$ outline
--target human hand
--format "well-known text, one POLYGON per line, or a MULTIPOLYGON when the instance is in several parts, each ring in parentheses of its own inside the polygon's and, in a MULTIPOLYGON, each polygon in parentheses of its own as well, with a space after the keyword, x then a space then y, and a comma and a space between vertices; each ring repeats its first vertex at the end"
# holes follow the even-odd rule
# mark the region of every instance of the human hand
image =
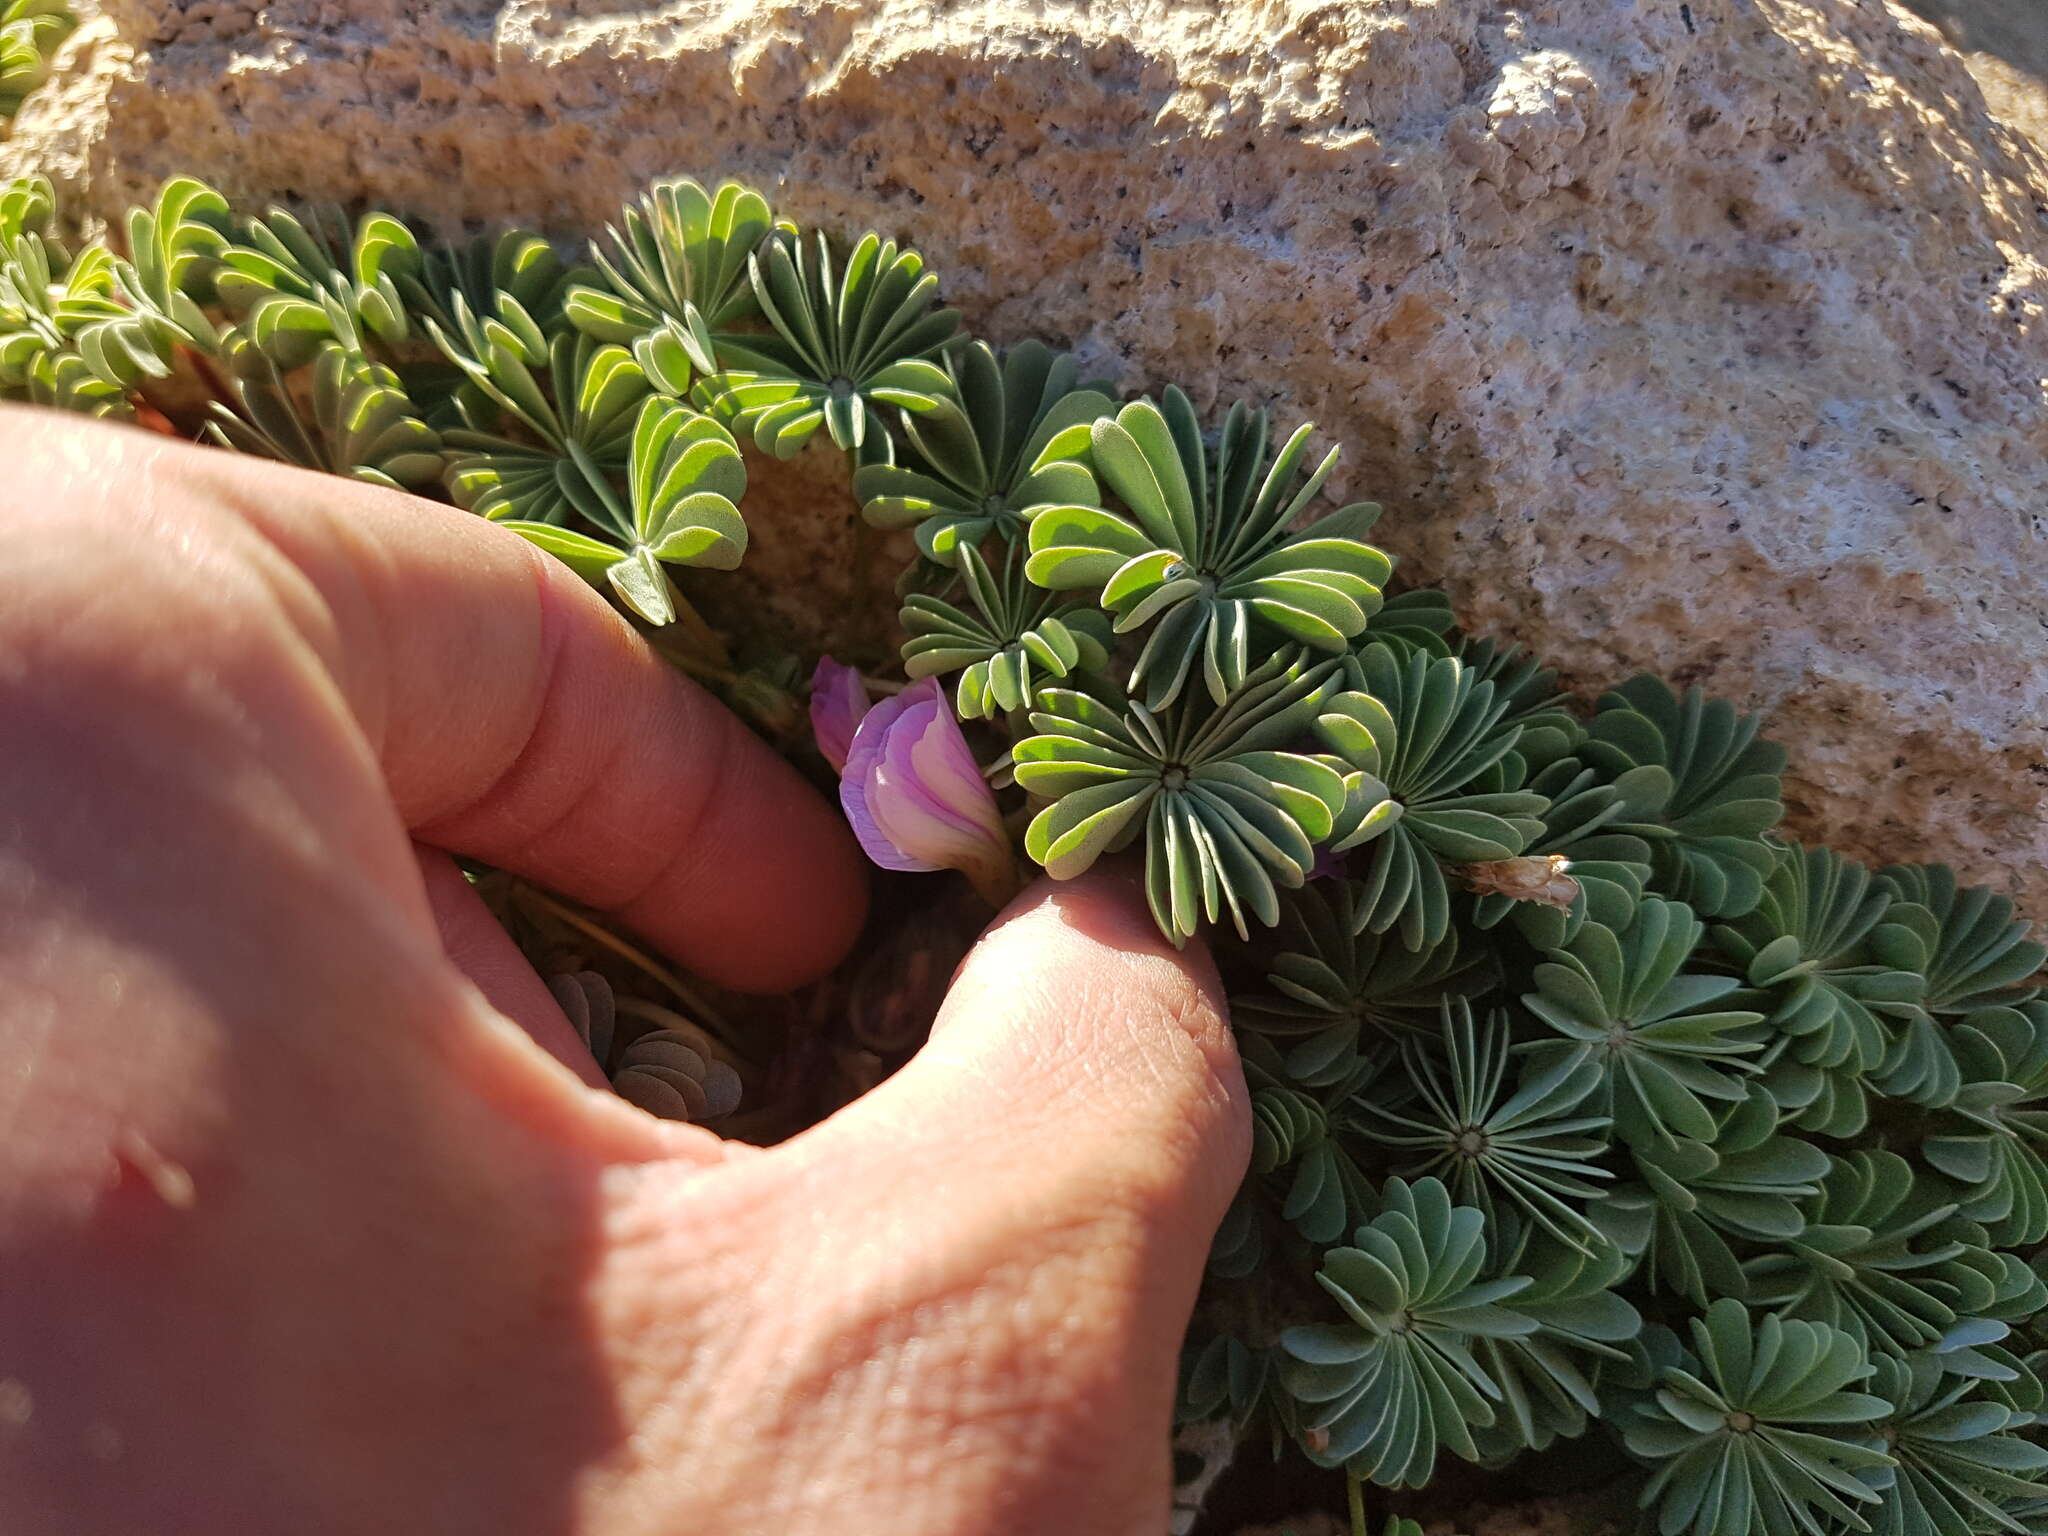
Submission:
POLYGON ((446 857, 470 854, 606 909, 700 973, 735 987, 783 989, 829 968, 859 927, 864 882, 845 829, 797 775, 665 664, 569 572, 479 519, 365 487, 35 413, 0 412, 0 459, 14 466, 0 518, 0 1442, 0 1525, 14 1536, 326 1533, 1156 1532, 1164 1528, 1174 1360, 1208 1242, 1246 1159, 1244 1092, 1207 962, 1175 954, 1112 878, 1028 893, 968 957, 929 1045, 898 1075, 818 1128, 766 1151, 655 1120, 572 1077, 566 1022, 446 857))

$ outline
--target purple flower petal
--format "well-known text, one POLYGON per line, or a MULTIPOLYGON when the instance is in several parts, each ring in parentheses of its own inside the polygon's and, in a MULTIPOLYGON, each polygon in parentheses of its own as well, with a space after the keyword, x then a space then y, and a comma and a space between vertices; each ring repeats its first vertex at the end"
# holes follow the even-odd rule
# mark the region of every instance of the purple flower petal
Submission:
POLYGON ((994 798, 936 678, 927 678, 869 709, 854 734, 841 780, 841 804, 864 850, 881 867, 902 870, 961 869, 979 882, 998 883, 1012 867, 1010 842, 994 798))
POLYGON ((839 663, 827 655, 820 660, 812 678, 809 708, 811 724, 819 750, 836 771, 843 771, 855 731, 869 707, 866 688, 857 669, 839 663))

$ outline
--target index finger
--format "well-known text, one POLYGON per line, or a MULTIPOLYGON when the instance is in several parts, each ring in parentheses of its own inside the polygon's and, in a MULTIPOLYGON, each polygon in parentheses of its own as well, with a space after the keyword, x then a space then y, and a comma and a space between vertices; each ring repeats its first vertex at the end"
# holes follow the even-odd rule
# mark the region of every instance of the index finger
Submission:
POLYGON ((92 463, 95 488, 163 475, 231 511, 284 558, 284 606, 326 663, 381 767, 399 817, 417 840, 510 870, 608 912, 709 980, 749 990, 781 990, 833 965, 856 934, 865 909, 865 873, 843 821, 794 769, 701 689, 663 662, 594 590, 515 534, 460 510, 370 485, 37 414, 9 413, 4 425, 26 459, 30 430, 46 453, 54 433, 103 434, 88 454, 56 453, 56 460, 92 463))

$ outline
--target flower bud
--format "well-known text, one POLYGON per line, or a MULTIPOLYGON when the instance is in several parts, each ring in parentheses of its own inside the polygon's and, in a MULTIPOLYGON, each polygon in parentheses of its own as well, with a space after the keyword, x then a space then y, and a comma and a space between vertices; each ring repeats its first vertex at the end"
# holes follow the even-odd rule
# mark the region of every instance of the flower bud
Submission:
POLYGON ((854 734, 869 706, 866 689, 858 670, 822 656, 812 678, 809 708, 810 720, 818 749, 837 773, 844 770, 854 734))

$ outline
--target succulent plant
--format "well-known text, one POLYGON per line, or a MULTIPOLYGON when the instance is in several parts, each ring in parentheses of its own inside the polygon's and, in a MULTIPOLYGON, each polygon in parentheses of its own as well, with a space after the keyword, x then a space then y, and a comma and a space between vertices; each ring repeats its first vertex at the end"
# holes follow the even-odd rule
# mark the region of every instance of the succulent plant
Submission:
POLYGON ((1829 1166, 1828 1155, 1812 1143, 1778 1133, 1779 1116, 1773 1100, 1759 1086, 1718 1117, 1711 1136, 1702 1139, 1650 1140, 1629 1149, 1639 1184, 1622 1187, 1592 1211, 1596 1222, 1615 1244, 1643 1256, 1645 1277, 1702 1305, 1717 1296, 1748 1297, 1748 1282, 1737 1250, 1751 1244, 1780 1245, 1798 1239, 1806 1228, 1805 1204, 1818 1193, 1829 1166))
POLYGON ((1559 1440, 1579 1437, 1604 1412, 1597 1388, 1601 1372, 1628 1361, 1627 1349, 1643 1328, 1642 1316, 1616 1290, 1634 1267, 1633 1257, 1610 1245, 1559 1244, 1542 1236, 1535 1227, 1508 1220, 1493 1240, 1499 1272, 1532 1277, 1530 1285, 1502 1304, 1538 1325, 1532 1332, 1479 1338, 1473 1356, 1502 1392, 1494 1423, 1474 1433, 1485 1464, 1501 1464, 1528 1450, 1541 1450, 1559 1440))
POLYGON ((1707 701, 1696 687, 1679 697, 1658 679, 1645 676, 1632 679, 1604 697, 1577 755, 1612 776, 1631 806, 1630 815, 1615 827, 1649 842, 1659 892, 1686 903, 1704 917, 1737 918, 1755 907, 1775 861, 1764 836, 1781 820, 1780 779, 1785 760, 1783 749, 1759 736, 1759 721, 1739 715, 1723 701, 1707 701))
POLYGON ((1445 593, 1430 587, 1384 592, 1382 606, 1372 618, 1362 642, 1381 643, 1421 650, 1432 656, 1450 656, 1459 642, 1454 612, 1445 593))
POLYGON ((1868 1531, 1867 1510, 1881 1498, 1858 1474, 1888 1471, 1893 1460, 1875 1444, 1874 1422, 1892 1412, 1887 1400, 1852 1388, 1873 1372, 1853 1336, 1826 1325, 1767 1316, 1754 1324, 1739 1301, 1722 1297, 1689 1324, 1695 1353, 1661 1370, 1654 1391, 1635 1404, 1622 1432, 1629 1451, 1654 1468, 1641 1498, 1662 1536, 1762 1530, 1770 1536, 1820 1536, 1841 1526, 1868 1531))
POLYGON ((439 434, 417 417, 396 373, 331 341, 313 359, 310 396, 304 408, 295 400, 277 364, 249 338, 239 333, 228 340, 223 358, 234 395, 234 406, 218 401, 208 429, 226 446, 309 468, 398 489, 437 484, 445 465, 439 434))
POLYGON ((1970 1536, 1993 1530, 2020 1532, 2028 1527, 2010 1511, 2013 1504, 2048 1499, 2048 1449, 2023 1439, 2018 1432, 2036 1424, 2036 1415, 1988 1398, 1979 1379, 1945 1373, 1938 1355, 1922 1355, 1906 1359, 1877 1358, 1871 1386, 1894 1407, 1877 1428, 1898 1466, 1895 1474, 1880 1488, 1881 1502, 1869 1517, 1874 1536, 1970 1536))
POLYGON ((706 398, 763 452, 782 459, 793 457, 822 426, 839 448, 853 453, 868 444, 873 408, 884 404, 921 415, 952 394, 952 379, 938 361, 959 336, 958 312, 933 308, 938 283, 917 254, 868 232, 839 266, 823 233, 806 243, 795 232, 778 230, 748 256, 749 284, 770 332, 718 341, 719 372, 706 385, 706 398))
POLYGON ((1588 1055, 1573 1053, 1538 1064, 1517 1083, 1509 1082, 1510 1032, 1505 1011, 1496 1010, 1478 1024, 1467 1001, 1444 1002, 1440 1053, 1419 1037, 1401 1042, 1415 1097, 1411 1103, 1370 1101, 1358 1121, 1365 1138, 1399 1153, 1394 1171, 1399 1177, 1440 1177, 1459 1204, 1477 1207, 1497 1230, 1507 1209, 1570 1247, 1589 1247, 1601 1239, 1585 1208, 1604 1194, 1613 1174, 1599 1162, 1606 1149, 1607 1114, 1584 1112, 1583 1105, 1603 1085, 1603 1069, 1588 1055))
POLYGON ((1936 1033, 1911 1033, 1927 983, 1919 972, 1879 963, 1878 954, 1897 949, 1903 934, 1879 934, 1893 899, 1863 868, 1824 849, 1777 848, 1773 868, 1755 909, 1715 932, 1716 943, 1742 970, 1748 985, 1768 993, 1774 1006, 1769 1021, 1782 1040, 1773 1049, 1786 1063, 1772 1081, 1789 1103, 1788 1085, 1816 1075, 1827 1077, 1832 1091, 1823 1097, 1798 1090, 1799 1123, 1836 1137, 1855 1135, 1865 1122, 1863 1084, 1868 1080, 1913 1087, 1925 1102, 1939 1103, 1954 1089, 1957 1073, 1936 1033))
POLYGON ((1903 1357, 1939 1342, 1957 1320, 1956 1302, 1974 1291, 1956 1283, 1953 1261, 1965 1254, 1965 1245, 1941 1232, 1955 1206, 1916 1197, 1914 1172, 1904 1158, 1883 1149, 1834 1158, 1817 1194, 1806 1202, 1804 1226, 1779 1246, 1748 1259, 1744 1265, 1752 1300, 1790 1317, 1823 1322, 1851 1332, 1873 1350, 1903 1357))
POLYGON ((1952 1033, 1964 1083, 1944 1114, 1948 1133, 1929 1137, 1920 1147, 1924 1159, 1957 1186, 1959 1214, 1985 1228, 1992 1242, 2002 1247, 2042 1242, 2048 1233, 2048 1107, 2039 1107, 2048 1096, 2048 1003, 2030 1002, 2018 1007, 1984 1007, 1964 1016, 1952 1033))
POLYGON ((906 598, 898 619, 909 637, 902 648, 907 676, 914 678, 960 672, 954 695, 959 716, 970 720, 1027 707, 1044 679, 1064 679, 1077 672, 1100 672, 1107 667, 1111 638, 1108 620, 1098 609, 1065 601, 1025 581, 1018 550, 1006 550, 1000 570, 992 570, 972 545, 963 544, 954 552, 965 608, 943 596, 915 592, 906 598))
POLYGON ((1487 867, 1464 867, 1460 878, 1478 895, 1472 910, 1472 924, 1483 931, 1509 918, 1535 949, 1561 949, 1591 920, 1617 933, 1628 927, 1652 877, 1647 842, 1610 828, 1627 810, 1620 791, 1574 757, 1563 757, 1546 764, 1526 785, 1527 792, 1544 799, 1539 832, 1523 851, 1522 858, 1543 860, 1565 880, 1564 903, 1530 899, 1524 893, 1486 881, 1487 867))
POLYGON ((365 353, 376 341, 392 347, 406 340, 411 324, 398 279, 415 277, 422 263, 418 240, 403 222, 383 212, 364 214, 351 231, 339 214, 316 213, 303 220, 281 207, 247 223, 216 255, 213 289, 222 304, 239 317, 246 335, 273 361, 286 370, 309 363, 329 341, 365 353))
POLYGON ((1937 1016, 1952 1020, 1988 1006, 2014 1006, 2031 1001, 2040 991, 2038 974, 2048 959, 2048 946, 2027 939, 2028 925, 2016 919, 2011 900, 1986 889, 1959 887, 1953 872, 1944 866, 1889 866, 1879 878, 1903 906, 1887 957, 1892 963, 1921 972, 1926 978, 1925 1007, 1937 1016), (1905 911, 1906 903, 1927 915, 1917 920, 1905 911), (1911 939, 1896 931, 1897 927, 1910 928, 1911 939))
POLYGON ((1319 739, 1345 766, 1345 802, 1332 832, 1334 853, 1364 846, 1365 893, 1356 917, 1364 929, 1381 934, 1397 928, 1410 949, 1435 945, 1450 928, 1451 889, 1445 868, 1513 859, 1543 832, 1544 797, 1504 784, 1495 770, 1514 750, 1520 728, 1501 723, 1508 704, 1459 660, 1371 644, 1347 661, 1348 690, 1334 698, 1315 723, 1319 739))
POLYGON ((1613 1115, 1615 1135, 1634 1146, 1714 1141, 1719 1126, 1708 1101, 1741 1101, 1747 1092, 1743 1076, 1758 1070, 1752 1058, 1761 1048, 1752 1028, 1764 1021, 1762 1013, 1734 1006, 1740 983, 1732 978, 1685 971, 1703 928, 1684 904, 1651 898, 1642 902, 1630 926, 1619 935, 1602 925, 1588 922, 1575 937, 1534 969, 1535 988, 1522 1002, 1562 1040, 1538 1047, 1539 1056, 1568 1055, 1597 1062, 1606 1080, 1600 1101, 1613 1115))
POLYGON ((1339 1240, 1364 1213, 1371 1184, 1333 1130, 1328 1109, 1307 1093, 1291 1088, 1268 1084, 1253 1095, 1254 1145, 1249 1177, 1254 1180, 1286 1170, 1292 1171, 1277 1212, 1281 1219, 1295 1226, 1309 1242, 1325 1244, 1339 1240))
POLYGON ((1075 455, 1093 422, 1114 409, 1101 385, 1081 381, 1074 359, 1035 342, 1023 342, 998 357, 985 343, 973 342, 953 350, 944 360, 953 388, 921 412, 905 412, 900 419, 906 449, 901 458, 861 465, 854 473, 854 492, 869 523, 886 528, 911 527, 924 558, 943 566, 955 565, 957 549, 979 546, 993 535, 1008 545, 1022 540, 1035 509, 1052 506, 1098 506, 1097 479, 1075 455))
MULTIPOLYGON (((641 400, 628 445, 628 494, 623 504, 604 481, 592 477, 585 486, 597 493, 593 509, 582 514, 602 531, 593 537, 542 519, 521 520, 516 503, 477 506, 548 551, 594 584, 601 580, 638 616, 656 626, 674 621, 679 606, 664 567, 674 565, 729 569, 738 566, 747 545, 747 528, 736 506, 746 487, 745 467, 733 438, 718 423, 670 398, 636 396, 629 381, 611 392, 617 397, 641 400)), ((587 416, 594 418, 611 407, 600 397, 587 416)), ((483 474, 472 459, 468 472, 483 474)))
POLYGON ((613 249, 592 251, 596 272, 570 286, 563 299, 566 316, 577 329, 597 340, 630 346, 644 369, 669 393, 682 395, 694 375, 716 372, 718 339, 761 313, 749 277, 749 260, 775 226, 769 203, 756 191, 727 181, 713 195, 688 177, 657 181, 639 201, 624 208, 619 225, 606 227, 613 249))
MULTIPOLYGON (((1458 1458, 1552 1483, 1615 1478, 1634 1459, 1649 1523, 1666 1536, 2047 1535, 2048 1017, 2037 944, 2007 899, 1932 864, 1881 871, 1776 841, 1783 753, 1730 706, 1637 678, 1585 716, 1533 656, 1459 632, 1442 592, 1394 589, 1365 503, 1317 516, 1330 465, 1240 406, 1207 438, 1181 391, 1126 402, 1036 341, 998 351, 963 335, 919 257, 871 235, 847 259, 744 187, 668 180, 626 210, 586 267, 526 229, 444 245, 385 213, 240 216, 210 187, 179 177, 124 222, 125 241, 67 249, 47 179, 0 183, 0 396, 120 418, 472 508, 538 544, 657 631, 650 640, 818 774, 829 768, 860 846, 890 871, 958 870, 996 906, 1019 885, 1019 851, 1063 877, 1138 845, 1154 920, 1174 940, 1215 939, 1252 1100, 1253 1163, 1214 1240, 1175 1412, 1213 1447, 1250 1435, 1346 1471, 1354 1536, 1366 1532, 1362 1484, 1441 1484, 1458 1458), (902 580, 903 663, 817 661, 804 740, 801 657, 740 623, 715 630, 689 601, 747 552, 741 439, 786 457, 824 429, 843 450, 865 523, 914 533, 902 580)), ((616 1091, 662 1115, 715 1119, 740 1086, 729 1046, 667 1007, 696 989, 595 920, 544 933, 511 905, 506 920, 546 971, 580 964, 585 940, 644 972, 660 1004, 585 972, 555 989, 616 1091)), ((954 898, 894 874, 854 975, 894 976, 903 933, 944 908, 946 940, 915 929, 923 971, 975 920, 954 898)), ((888 988, 891 1051, 911 1045, 944 970, 888 988)), ((805 1031, 760 1087, 784 1096, 828 1031, 805 1031)), ((38 8, 0 11, 0 83, 12 24, 38 8)), ((862 561, 895 547, 857 527, 862 561)), ((820 1021, 852 982, 808 1000, 820 1021)))
POLYGON ((215 190, 191 178, 172 178, 163 185, 153 209, 132 209, 127 223, 128 260, 112 259, 116 290, 123 311, 81 334, 79 346, 97 375, 112 387, 131 388, 143 380, 169 378, 182 350, 208 356, 219 349, 222 330, 208 310, 217 297, 215 283, 232 228, 228 203, 215 190))
POLYGON ((1041 506, 1030 519, 1030 579, 1053 589, 1094 591, 1121 633, 1148 627, 1147 639, 1132 665, 1130 685, 1154 711, 1176 700, 1197 668, 1211 700, 1220 706, 1245 685, 1261 653, 1290 641, 1332 654, 1367 627, 1392 568, 1388 556, 1362 541, 1380 511, 1373 503, 1354 503, 1295 529, 1335 468, 1335 449, 1312 470, 1305 469, 1310 426, 1301 426, 1270 458, 1267 416, 1239 402, 1227 415, 1212 463, 1191 404, 1179 389, 1168 389, 1161 405, 1141 399, 1093 422, 1086 450, 1088 463, 1126 513, 1084 504, 1041 506))
POLYGON ((1429 1178, 1412 1185, 1395 1178, 1386 1184, 1384 1211, 1356 1232, 1352 1246, 1327 1250, 1316 1280, 1338 1302, 1347 1322, 1297 1326, 1282 1333, 1282 1380, 1314 1436, 1308 1454, 1321 1465, 1344 1466, 1362 1480, 1400 1488, 1426 1483, 1442 1448, 1475 1462, 1481 1455, 1472 1430, 1492 1425, 1501 1391, 1472 1356, 1474 1340, 1535 1334, 1539 1323, 1500 1304, 1531 1286, 1528 1277, 1482 1278, 1487 1256, 1482 1212, 1453 1204, 1442 1182, 1429 1178))
POLYGON ((1324 1087, 1353 1073, 1361 1056, 1375 1054, 1405 1033, 1435 1029, 1439 1009, 1447 998, 1477 995, 1494 987, 1499 975, 1494 964, 1462 949, 1455 932, 1430 949, 1415 951, 1361 929, 1355 916, 1365 893, 1356 880, 1315 880, 1288 898, 1284 947, 1269 960, 1262 989, 1233 998, 1233 1019, 1239 1029, 1287 1045, 1283 1071, 1293 1081, 1324 1087))
POLYGON ((0 122, 15 116, 27 95, 43 83, 48 76, 50 56, 77 26, 68 0, 7 0, 0 8, 0 122))
POLYGON ((1123 709, 1073 689, 1043 688, 1030 722, 1042 733, 1018 741, 1012 750, 1017 784, 1052 801, 1029 824, 1025 849, 1057 879, 1080 874, 1104 852, 1145 837, 1147 898, 1163 931, 1180 943, 1227 912, 1241 935, 1248 934, 1247 915, 1270 927, 1280 919, 1278 890, 1302 885, 1343 798, 1337 771, 1309 755, 1283 750, 1300 732, 1328 692, 1334 674, 1329 666, 1309 667, 1283 653, 1253 674, 1225 707, 1212 707, 1205 697, 1187 699, 1160 715, 1133 698, 1123 709))
POLYGON ((54 190, 45 177, 23 177, 0 186, 0 388, 26 395, 31 376, 57 358, 77 357, 83 335, 125 315, 119 297, 116 261, 102 248, 88 248, 76 259, 47 233, 54 208, 54 190))
POLYGON ((1519 746, 1526 755, 1535 748, 1542 762, 1549 762, 1575 748, 1587 732, 1558 683, 1556 672, 1516 645, 1504 645, 1489 638, 1464 637, 1458 652, 1461 662, 1482 681, 1494 684, 1495 697, 1505 702, 1504 724, 1523 727, 1519 746))
POLYGON ((580 970, 550 977, 549 988, 579 1037, 621 1097, 661 1119, 701 1123, 722 1118, 739 1106, 743 1083, 734 1068, 715 1053, 702 1033, 678 1018, 675 1027, 633 1031, 620 1029, 616 994, 601 973, 580 970))

